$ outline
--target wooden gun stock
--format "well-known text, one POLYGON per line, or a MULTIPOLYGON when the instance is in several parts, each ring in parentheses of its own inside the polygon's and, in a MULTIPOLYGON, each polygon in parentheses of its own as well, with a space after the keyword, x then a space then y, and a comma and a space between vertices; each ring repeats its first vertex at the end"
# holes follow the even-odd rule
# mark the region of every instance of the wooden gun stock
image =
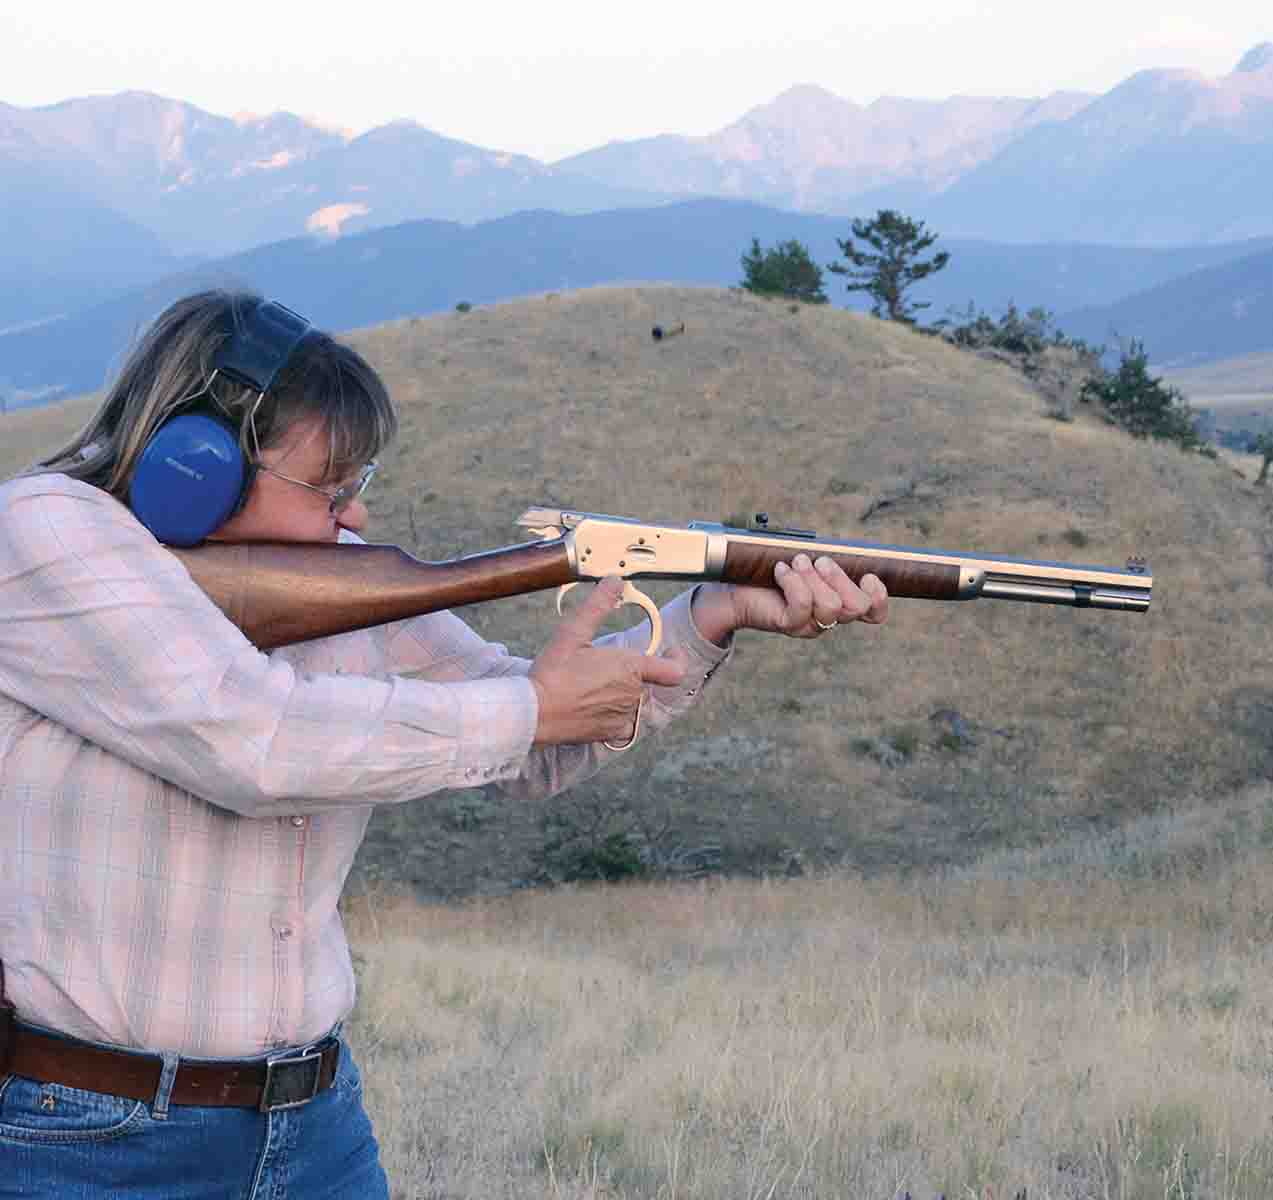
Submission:
POLYGON ((182 561, 194 581, 244 634, 262 650, 373 626, 462 605, 558 587, 575 579, 565 547, 544 542, 529 543, 441 563, 425 562, 392 545, 260 543, 221 544, 213 542, 191 549, 169 549, 182 561))

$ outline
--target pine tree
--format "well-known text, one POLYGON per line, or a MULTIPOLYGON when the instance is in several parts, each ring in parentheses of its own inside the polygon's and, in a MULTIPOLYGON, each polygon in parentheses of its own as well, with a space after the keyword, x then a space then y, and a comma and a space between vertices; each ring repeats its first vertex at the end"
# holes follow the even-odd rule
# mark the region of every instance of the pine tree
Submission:
POLYGON ((919 257, 933 245, 939 235, 925 232, 925 225, 891 209, 880 209, 872 220, 857 218, 852 221, 852 238, 836 240, 849 265, 835 263, 827 265, 830 271, 848 277, 847 291, 863 291, 873 297, 873 315, 913 325, 916 312, 931 305, 906 300, 906 291, 915 283, 944 268, 950 260, 949 252, 941 251, 925 262, 919 257), (856 247, 854 239, 864 242, 875 251, 856 247))

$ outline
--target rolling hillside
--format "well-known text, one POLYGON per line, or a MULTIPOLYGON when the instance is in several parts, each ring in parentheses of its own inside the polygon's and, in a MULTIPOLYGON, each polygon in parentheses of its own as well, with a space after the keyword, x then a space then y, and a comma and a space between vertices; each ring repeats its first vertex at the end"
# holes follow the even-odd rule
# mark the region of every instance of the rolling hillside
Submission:
MULTIPOLYGON (((1081 406, 1073 423, 1053 421, 1022 375, 904 329, 829 308, 806 308, 716 289, 638 287, 579 291, 367 329, 352 338, 385 372, 403 408, 403 438, 375 486, 371 535, 436 560, 523 540, 513 521, 532 502, 673 521, 705 518, 738 521, 763 508, 776 521, 835 536, 1117 565, 1133 553, 1147 556, 1156 581, 1152 610, 1143 617, 983 600, 953 605, 900 600, 882 629, 847 629, 811 645, 746 635, 707 703, 681 731, 628 754, 599 780, 544 806, 514 807, 475 791, 379 811, 360 864, 366 877, 407 881, 429 896, 502 889, 564 873, 611 832, 668 868, 699 861, 738 871, 846 866, 866 870, 967 862, 991 848, 1032 846, 1078 830, 1109 828, 1143 813, 1207 804, 1273 769, 1267 725, 1273 708, 1273 552, 1267 495, 1220 464, 1124 437, 1081 406), (685 319, 685 336, 653 343, 653 323, 685 319)), ((554 627, 552 597, 546 594, 475 607, 464 614, 483 632, 531 655, 554 627)), ((83 417, 83 408, 62 407, 4 417, 0 468, 9 469, 83 417)))

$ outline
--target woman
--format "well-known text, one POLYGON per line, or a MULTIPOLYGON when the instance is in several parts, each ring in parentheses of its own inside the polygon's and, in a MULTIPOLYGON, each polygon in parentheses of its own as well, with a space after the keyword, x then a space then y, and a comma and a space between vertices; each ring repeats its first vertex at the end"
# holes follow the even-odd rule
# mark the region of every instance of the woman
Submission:
POLYGON ((204 292, 171 305, 138 342, 87 428, 69 444, 0 489, 0 993, 0 1197, 99 1195, 141 1197, 387 1197, 356 1068, 338 1033, 354 1002, 354 978, 336 904, 373 807, 484 784, 518 797, 552 794, 600 768, 630 732, 640 702, 642 737, 681 717, 697 701, 742 627, 812 638, 839 623, 885 620, 888 596, 874 576, 855 586, 831 561, 799 559, 770 589, 703 585, 665 606, 663 654, 649 659, 626 633, 593 640, 618 598, 618 580, 603 581, 534 661, 516 658, 443 612, 261 654, 203 593, 165 546, 209 540, 356 541, 368 518, 362 495, 398 427, 383 381, 361 357, 281 306, 247 294, 204 292))

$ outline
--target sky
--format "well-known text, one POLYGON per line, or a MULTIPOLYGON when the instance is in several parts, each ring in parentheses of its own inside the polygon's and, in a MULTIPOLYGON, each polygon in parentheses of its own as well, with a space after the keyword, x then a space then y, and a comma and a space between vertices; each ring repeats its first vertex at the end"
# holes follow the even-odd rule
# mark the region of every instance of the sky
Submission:
POLYGON ((1043 4, 1006 0, 913 0, 899 4, 754 0, 538 0, 362 0, 308 5, 222 0, 202 7, 163 0, 43 0, 35 4, 5 4, 0 16, 0 102, 27 108, 80 96, 143 89, 225 116, 286 110, 355 133, 398 119, 411 119, 445 136, 550 162, 610 142, 670 133, 700 135, 714 132, 795 84, 814 84, 863 105, 883 95, 938 99, 954 95, 1042 96, 1057 90, 1106 91, 1139 69, 1179 67, 1214 77, 1229 73, 1246 50, 1273 37, 1273 15, 1264 1, 1213 0, 1183 4, 1170 0, 1082 0, 1043 4))

